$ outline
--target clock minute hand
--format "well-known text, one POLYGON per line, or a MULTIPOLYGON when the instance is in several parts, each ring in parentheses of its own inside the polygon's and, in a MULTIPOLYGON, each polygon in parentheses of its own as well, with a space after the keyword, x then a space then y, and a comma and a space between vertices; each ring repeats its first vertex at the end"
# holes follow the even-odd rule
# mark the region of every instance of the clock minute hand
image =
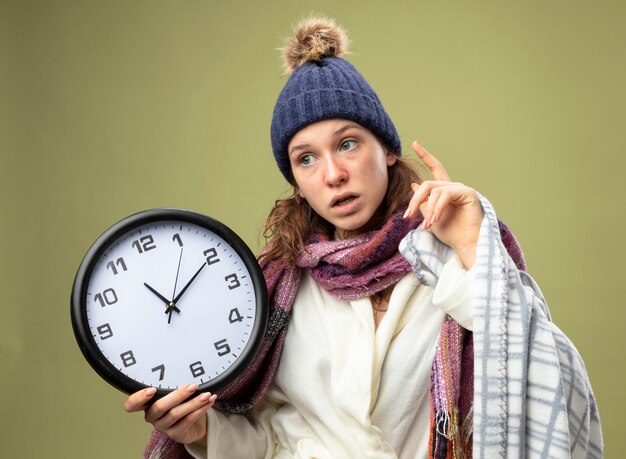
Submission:
POLYGON ((174 297, 173 303, 176 304, 190 286, 206 265, 205 261, 202 265, 193 276, 187 283, 175 298, 174 297))
POLYGON ((170 302, 170 300, 169 300, 162 295, 156 290, 148 284, 144 282, 144 286, 145 286, 160 299, 167 305, 168 309, 172 309, 180 313, 180 311, 175 305, 175 301, 170 302))

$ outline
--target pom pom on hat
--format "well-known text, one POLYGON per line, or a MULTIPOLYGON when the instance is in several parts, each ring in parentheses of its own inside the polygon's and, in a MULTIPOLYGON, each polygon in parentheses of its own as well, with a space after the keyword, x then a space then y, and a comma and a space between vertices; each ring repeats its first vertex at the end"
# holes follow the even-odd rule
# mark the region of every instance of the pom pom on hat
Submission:
POLYGON ((286 70, 292 72, 275 105, 271 125, 271 137, 272 147, 277 164, 281 172, 288 181, 293 184, 293 178, 288 155, 288 145, 293 136, 301 129, 316 122, 329 119, 344 119, 354 121, 368 129, 382 141, 391 152, 401 155, 401 144, 396 130, 375 92, 359 72, 341 56, 347 53, 348 39, 345 31, 332 20, 318 17, 311 17, 300 22, 294 29, 294 35, 283 48, 286 70))
POLYGON ((318 61, 323 57, 343 57, 348 51, 349 40, 345 30, 332 19, 313 16, 299 22, 294 28, 294 36, 290 38, 282 49, 284 61, 283 67, 288 74, 306 62, 313 61, 318 61))

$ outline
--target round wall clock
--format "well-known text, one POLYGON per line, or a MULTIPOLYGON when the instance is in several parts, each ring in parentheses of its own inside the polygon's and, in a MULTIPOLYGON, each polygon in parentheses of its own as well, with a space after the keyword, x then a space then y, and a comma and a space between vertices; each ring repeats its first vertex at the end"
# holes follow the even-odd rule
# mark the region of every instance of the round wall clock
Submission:
POLYGON ((199 383, 199 392, 218 392, 245 369, 257 351, 266 329, 268 314, 267 292, 263 275, 254 255, 242 240, 231 230, 219 221, 195 212, 178 209, 153 209, 132 215, 113 225, 96 240, 85 256, 77 272, 71 295, 71 315, 73 330, 81 351, 97 373, 114 386, 128 394, 146 387, 157 387, 157 396, 162 396, 184 384, 199 383))

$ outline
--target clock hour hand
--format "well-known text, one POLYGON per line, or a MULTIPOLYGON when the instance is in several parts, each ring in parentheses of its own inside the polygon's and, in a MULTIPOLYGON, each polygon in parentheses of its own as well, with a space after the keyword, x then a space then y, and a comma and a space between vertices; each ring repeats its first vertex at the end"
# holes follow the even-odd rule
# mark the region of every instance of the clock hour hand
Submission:
POLYGON ((183 295, 203 269, 206 265, 205 261, 202 265, 188 282, 174 299, 173 302, 174 304, 178 303, 178 302, 183 295))
POLYGON ((144 286, 145 286, 160 299, 166 304, 167 308, 165 312, 167 313, 171 310, 173 310, 179 313, 180 313, 180 310, 175 306, 176 301, 171 301, 166 298, 162 295, 156 290, 148 284, 144 282, 144 286))

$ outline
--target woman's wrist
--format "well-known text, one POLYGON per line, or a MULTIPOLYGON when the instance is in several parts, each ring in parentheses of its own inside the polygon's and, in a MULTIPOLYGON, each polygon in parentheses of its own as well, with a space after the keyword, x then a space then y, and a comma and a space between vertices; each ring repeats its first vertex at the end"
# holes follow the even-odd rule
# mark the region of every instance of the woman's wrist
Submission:
POLYGON ((207 433, 205 430, 205 434, 199 439, 191 443, 194 445, 196 445, 205 448, 207 447, 207 433))
POLYGON ((189 443, 191 445, 195 445, 204 449, 208 448, 207 447, 208 435, 208 418, 206 413, 203 414, 204 422, 200 423, 199 429, 202 429, 197 433, 201 433, 201 436, 197 439, 189 443))
POLYGON ((459 248, 452 247, 464 268, 467 270, 471 269, 474 266, 476 258, 476 249, 477 245, 475 244, 469 244, 459 248))

